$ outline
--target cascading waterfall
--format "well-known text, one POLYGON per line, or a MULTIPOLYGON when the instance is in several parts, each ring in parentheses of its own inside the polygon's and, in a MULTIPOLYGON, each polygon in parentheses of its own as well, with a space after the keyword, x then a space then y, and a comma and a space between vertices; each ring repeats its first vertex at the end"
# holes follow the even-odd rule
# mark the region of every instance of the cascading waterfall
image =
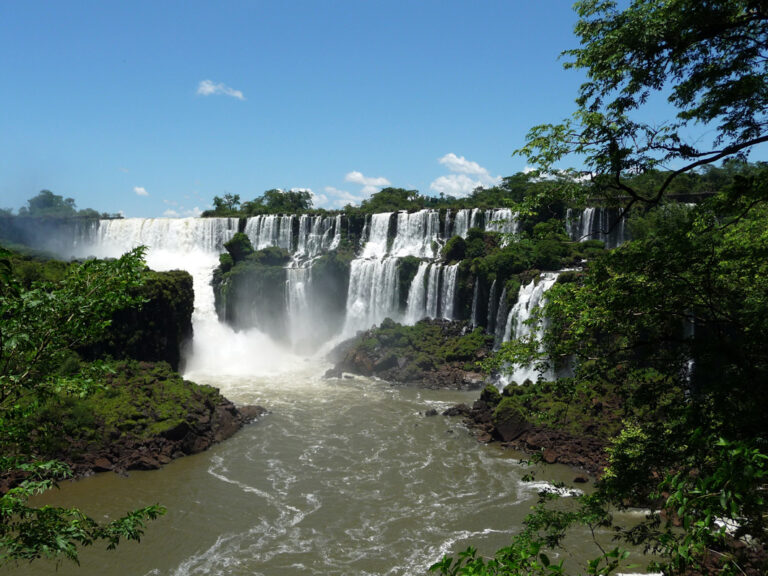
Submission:
POLYGON ((403 211, 397 213, 397 232, 392 245, 391 254, 398 257, 411 256, 431 259, 435 257, 435 252, 433 245, 439 240, 439 213, 434 210, 425 209, 411 214, 403 211))
POLYGON ((286 270, 286 293, 288 316, 288 334, 290 341, 294 348, 300 347, 307 334, 306 323, 310 315, 310 305, 309 298, 312 276, 312 269, 309 265, 301 266, 295 261, 286 270))
POLYGON ((361 258, 382 258, 387 255, 389 223, 393 212, 386 213, 378 213, 371 216, 370 222, 367 223, 367 239, 363 247, 361 258))
POLYGON ((518 225, 517 216, 510 208, 504 208, 500 209, 490 209, 485 211, 485 231, 498 232, 508 234, 518 233, 518 225))
MULTIPOLYGON (((507 319, 503 342, 508 342, 513 338, 518 340, 532 337, 539 339, 544 328, 540 322, 532 324, 529 320, 535 310, 545 305, 546 301, 544 295, 555 283, 560 273, 554 272, 544 272, 539 278, 520 288, 517 301, 510 311, 507 319)), ((555 376, 550 372, 541 374, 532 366, 515 365, 511 374, 504 377, 501 381, 504 386, 511 382, 521 383, 527 380, 535 381, 540 378, 551 379, 555 376)))
POLYGON ((397 258, 384 258, 382 259, 356 259, 351 262, 349 286, 346 306, 347 316, 343 333, 348 336, 359 330, 366 330, 379 323, 387 317, 399 320, 398 307, 399 285, 397 271, 397 258))
POLYGON ((474 284, 472 305, 471 312, 471 322, 472 328, 476 328, 478 325, 478 317, 477 319, 478 311, 479 285, 479 280, 477 277, 474 284))
POLYGON ((426 288, 425 279, 430 263, 424 261, 419 264, 419 267, 411 283, 407 300, 406 323, 413 324, 425 316, 426 302, 426 288))
POLYGON ((497 283, 496 279, 494 279, 491 286, 488 302, 487 311, 486 325, 485 327, 487 332, 491 333, 494 330, 496 318, 495 311, 496 313, 496 287, 497 283))
POLYGON ((453 226, 453 236, 461 236, 462 238, 466 238, 470 225, 470 209, 461 209, 456 214, 453 226))
POLYGON ((440 297, 439 287, 442 265, 435 263, 430 266, 427 284, 425 316, 429 318, 436 318, 438 315, 439 295, 440 297))
POLYGON ((494 350, 498 350, 502 344, 505 334, 508 310, 506 286, 505 286, 498 301, 494 335, 494 350))
POLYGON ((441 313, 443 318, 453 320, 457 284, 458 270, 459 264, 457 263, 443 268, 443 280, 441 290, 441 313))
POLYGON ((301 215, 299 219, 299 229, 297 247, 294 257, 313 258, 324 252, 335 249, 341 241, 341 216, 332 217, 301 215))
POLYGON ((244 232, 249 238, 254 249, 259 250, 269 247, 275 246, 284 249, 288 251, 292 251, 293 227, 294 215, 259 215, 247 219, 244 232))
POLYGON ((605 242, 606 248, 613 249, 630 239, 626 225, 626 216, 620 218, 620 209, 604 207, 587 207, 576 216, 575 210, 569 208, 566 212, 566 232, 572 240, 582 242, 595 239, 605 242))

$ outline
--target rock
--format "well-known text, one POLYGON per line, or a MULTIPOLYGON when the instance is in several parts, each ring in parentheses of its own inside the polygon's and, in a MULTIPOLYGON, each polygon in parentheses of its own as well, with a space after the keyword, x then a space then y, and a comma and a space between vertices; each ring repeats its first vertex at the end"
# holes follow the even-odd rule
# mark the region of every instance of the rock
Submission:
POLYGON ((425 412, 425 416, 428 417, 437 416, 438 413, 436 409, 432 408, 434 409, 430 409, 425 412))
POLYGON ((481 433, 477 436, 477 441, 481 443, 488 443, 492 441, 492 437, 489 433, 485 432, 481 433))
POLYGON ((449 408, 445 410, 442 414, 444 416, 468 416, 471 410, 470 407, 462 403, 449 408))
POLYGON ((542 457, 545 462, 551 464, 557 462, 558 458, 557 453, 553 450, 548 448, 543 450, 542 457))
POLYGON ((587 483, 588 481, 588 479, 584 476, 577 476, 573 479, 573 483, 582 484, 587 483))
POLYGON ((263 407, 258 405, 246 405, 238 407, 238 411, 244 423, 249 423, 264 415, 269 413, 269 411, 263 407))
POLYGON ((178 424, 172 428, 161 433, 161 436, 169 440, 173 441, 177 441, 183 439, 190 431, 189 424, 185 421, 183 421, 178 424))
POLYGON ((338 378, 338 379, 342 378, 342 370, 339 368, 335 367, 329 369, 324 373, 323 378, 325 379, 338 378))
POLYGON ((108 471, 113 469, 113 464, 107 458, 103 457, 96 457, 91 464, 92 469, 96 472, 108 471))

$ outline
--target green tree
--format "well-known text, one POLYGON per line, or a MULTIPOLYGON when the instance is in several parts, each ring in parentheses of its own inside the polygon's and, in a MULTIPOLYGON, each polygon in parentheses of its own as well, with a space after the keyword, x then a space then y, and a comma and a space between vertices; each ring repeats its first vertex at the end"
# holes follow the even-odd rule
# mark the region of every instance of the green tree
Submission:
POLYGON ((725 0, 720 2, 635 0, 625 9, 619 9, 616 2, 603 0, 582 0, 574 6, 580 18, 575 28, 581 47, 564 52, 570 58, 565 67, 586 70, 588 79, 580 88, 573 117, 561 123, 538 125, 530 131, 526 145, 518 151, 543 172, 555 173, 566 156, 574 153, 584 160, 583 173, 590 174, 592 182, 586 193, 620 200, 626 205, 660 203, 676 178, 692 170, 725 159, 745 156, 750 148, 768 139, 768 6, 759 0, 725 0), (656 124, 641 120, 648 101, 665 97, 676 112, 675 117, 656 124), (650 190, 632 186, 631 176, 670 165, 675 166, 650 190), (687 141, 685 133, 696 125, 704 125, 712 129, 687 141))
POLYGON ((237 211, 240 204, 240 198, 239 194, 233 195, 229 193, 225 193, 223 198, 215 195, 213 199, 214 211, 216 214, 225 215, 237 211))
POLYGON ((27 201, 28 205, 20 210, 20 215, 23 215, 35 217, 48 216, 60 217, 75 216, 77 212, 74 199, 70 198, 65 198, 55 194, 48 190, 43 190, 27 201))
MULTIPOLYGON (((584 203, 589 199, 650 210, 634 223, 635 240, 591 261, 576 281, 555 285, 548 294, 543 352, 536 342, 513 343, 501 351, 502 361, 575 362, 574 390, 613 390, 621 400, 626 424, 609 449, 609 464, 595 497, 598 507, 571 517, 552 509, 529 519, 528 528, 572 525, 595 513, 609 520, 598 508, 646 502, 670 512, 665 521, 656 513, 624 536, 661 554, 664 574, 683 573, 709 556, 717 559, 719 574, 744 574, 744 558, 737 552, 766 542, 767 486, 768 336, 768 258, 768 167, 742 165, 751 148, 768 140, 768 4, 755 0, 694 1, 633 0, 622 10, 611 0, 577 1, 579 48, 567 51, 567 67, 585 70, 587 79, 578 92, 576 113, 563 123, 538 125, 531 130, 520 153, 559 186, 534 189, 519 203, 521 212, 566 200, 584 203), (695 187, 697 182, 709 182, 707 192, 718 192, 693 210, 664 204, 670 194, 695 187), (657 124, 644 120, 650 100, 667 98, 675 116, 657 124), (575 156, 584 162, 580 170, 561 170, 560 163, 575 156), (685 138, 696 126, 704 126, 706 137, 685 138), (671 526, 670 516, 681 520, 681 528, 671 526), (728 160, 719 171, 710 165, 728 160)), ((538 549, 523 550, 511 568, 537 574, 545 570, 528 566, 538 549)), ((472 574, 517 573, 513 570, 450 572, 447 564, 442 573, 472 574)))
POLYGON ((28 505, 29 498, 54 486, 57 481, 70 475, 68 467, 61 462, 40 460, 36 443, 45 431, 30 429, 33 415, 47 399, 62 395, 87 395, 94 382, 84 374, 68 374, 61 369, 77 348, 88 345, 102 336, 116 310, 139 303, 135 289, 143 282, 143 249, 139 248, 114 261, 90 261, 70 266, 63 281, 56 285, 39 283, 27 289, 19 285, 13 276, 9 252, 0 249, 0 452, 0 477, 13 486, 0 497, 0 563, 63 556, 77 561, 78 547, 104 542, 112 549, 122 538, 138 540, 142 534, 145 521, 163 513, 162 507, 150 506, 130 513, 123 518, 101 525, 78 510, 53 507, 34 508, 28 505))

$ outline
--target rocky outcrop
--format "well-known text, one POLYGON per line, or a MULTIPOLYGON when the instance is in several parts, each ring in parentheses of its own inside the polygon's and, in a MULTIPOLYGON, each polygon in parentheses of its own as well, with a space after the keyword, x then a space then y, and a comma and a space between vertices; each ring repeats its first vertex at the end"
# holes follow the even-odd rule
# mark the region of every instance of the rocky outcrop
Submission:
POLYGON ((483 385, 486 375, 477 364, 491 353, 493 337, 486 335, 482 329, 471 330, 467 323, 436 319, 423 320, 412 326, 403 326, 387 319, 379 327, 357 335, 354 339, 343 343, 331 353, 330 359, 335 362, 335 367, 327 372, 326 377, 338 377, 344 372, 367 376, 374 376, 396 383, 415 384, 430 388, 477 389, 483 385))
MULTIPOLYGON (((218 389, 184 380, 165 363, 126 361, 111 363, 98 384, 94 383, 95 392, 84 398, 72 397, 51 398, 34 416, 34 422, 30 422, 30 435, 40 459, 56 459, 68 463, 77 477, 110 470, 117 472, 155 469, 179 457, 200 452, 230 437, 246 424, 267 413, 264 408, 257 406, 238 407, 221 395, 218 389)), ((0 479, 0 492, 22 479, 18 475, 0 479)))
POLYGON ((156 469, 176 458, 201 452, 230 437, 246 424, 267 413, 264 408, 257 406, 247 406, 239 408, 223 397, 220 402, 212 406, 207 404, 202 407, 198 406, 188 414, 186 419, 154 436, 138 437, 129 433, 116 435, 107 443, 92 443, 82 440, 73 441, 66 452, 59 457, 71 466, 76 476, 84 476, 95 472, 112 471, 123 473, 130 470, 149 470, 156 469))
POLYGON ((165 272, 148 271, 146 281, 138 291, 145 301, 141 306, 118 311, 114 315, 110 326, 101 340, 79 351, 87 359, 94 359, 106 356, 118 359, 132 359, 150 362, 168 362, 175 371, 179 369, 182 345, 192 337, 192 314, 194 307, 193 281, 191 276, 187 271, 176 270, 165 272))
POLYGON ((475 433, 479 442, 500 442, 502 446, 531 454, 540 454, 543 461, 547 463, 559 463, 575 467, 594 475, 599 475, 606 466, 605 440, 600 438, 587 435, 577 435, 563 429, 542 425, 531 420, 520 406, 510 397, 503 397, 490 385, 483 392, 478 400, 470 407, 465 404, 454 406, 443 412, 444 416, 462 416, 465 422, 475 433))

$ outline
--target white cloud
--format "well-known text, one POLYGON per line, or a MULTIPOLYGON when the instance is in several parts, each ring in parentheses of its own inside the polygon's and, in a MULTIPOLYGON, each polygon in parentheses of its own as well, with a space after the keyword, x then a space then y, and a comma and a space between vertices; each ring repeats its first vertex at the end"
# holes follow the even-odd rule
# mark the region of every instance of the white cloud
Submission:
POLYGON ((133 190, 137 195, 142 196, 149 196, 149 194, 144 187, 135 186, 133 190))
POLYGON ((239 90, 234 89, 222 83, 215 83, 210 80, 204 80, 199 83, 196 94, 204 96, 217 95, 224 95, 232 97, 242 101, 245 100, 244 94, 239 90))
POLYGON ((370 195, 378 191, 382 188, 391 184, 389 180, 383 177, 367 177, 358 171, 353 171, 346 174, 345 181, 359 184, 363 186, 361 193, 366 195, 370 195))
POLYGON ((475 162, 453 153, 449 153, 437 160, 454 174, 443 175, 434 180, 430 185, 430 189, 437 193, 458 197, 468 196, 477 187, 491 187, 497 184, 501 180, 501 176, 492 176, 487 169, 475 162))
POLYGON ((328 186, 323 189, 327 196, 328 208, 342 208, 349 204, 358 205, 370 195, 366 193, 354 194, 347 191, 338 189, 334 187, 328 186))
POLYGON ((198 217, 202 214, 202 210, 196 206, 190 209, 185 209, 182 205, 178 211, 174 209, 169 209, 164 211, 163 214, 164 217, 174 218, 183 217, 198 217))

